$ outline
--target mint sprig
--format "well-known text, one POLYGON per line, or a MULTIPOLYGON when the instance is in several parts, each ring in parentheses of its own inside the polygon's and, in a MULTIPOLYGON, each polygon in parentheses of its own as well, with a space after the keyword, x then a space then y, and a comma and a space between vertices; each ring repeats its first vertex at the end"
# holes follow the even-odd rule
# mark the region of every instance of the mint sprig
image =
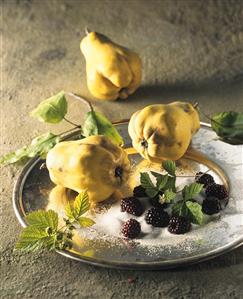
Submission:
POLYGON ((65 219, 65 225, 61 228, 59 228, 59 220, 58 215, 55 211, 51 210, 46 211, 42 210, 39 210, 31 213, 26 216, 26 221, 28 226, 23 229, 20 235, 19 240, 16 245, 16 249, 20 250, 23 252, 33 252, 41 249, 54 250, 64 250, 72 247, 72 239, 73 235, 72 230, 75 229, 73 223, 78 223, 82 227, 88 227, 93 225, 94 221, 87 217, 81 216, 88 211, 90 207, 87 192, 80 193, 75 199, 72 207, 69 201, 66 207, 66 215, 69 219, 65 219))
POLYGON ((149 172, 154 176, 156 180, 156 184, 154 184, 149 175, 149 173, 140 173, 140 181, 142 186, 145 190, 147 195, 152 198, 159 195, 159 202, 162 204, 167 203, 172 204, 172 214, 189 218, 192 223, 200 225, 204 223, 204 216, 201 205, 197 202, 191 201, 203 190, 203 185, 195 182, 185 186, 181 191, 176 191, 176 165, 174 161, 167 160, 163 162, 162 166, 167 173, 164 175, 153 171, 149 172), (182 193, 182 199, 176 202, 173 201, 176 199, 177 193, 182 193), (160 191, 162 191, 162 195, 160 195, 160 191))
POLYGON ((82 227, 88 227, 92 226, 95 222, 91 219, 87 217, 83 217, 82 215, 86 213, 89 210, 90 206, 89 202, 88 195, 87 191, 80 193, 75 199, 73 205, 69 202, 66 207, 66 214, 70 223, 78 222, 82 227))

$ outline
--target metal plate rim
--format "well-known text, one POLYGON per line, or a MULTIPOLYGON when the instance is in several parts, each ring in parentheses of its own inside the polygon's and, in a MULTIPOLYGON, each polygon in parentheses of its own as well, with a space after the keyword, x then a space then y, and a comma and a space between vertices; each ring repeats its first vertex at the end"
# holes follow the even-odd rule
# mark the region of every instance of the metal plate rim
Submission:
MULTIPOLYGON (((95 260, 90 258, 84 257, 79 256, 79 255, 69 251, 60 251, 56 250, 56 252, 64 256, 74 260, 84 262, 84 263, 107 268, 125 269, 136 270, 162 270, 183 267, 212 259, 225 253, 227 253, 243 245, 243 235, 233 242, 209 252, 196 256, 183 258, 180 260, 167 260, 152 262, 150 264, 146 262, 126 263, 120 264, 122 263, 111 262, 100 260, 95 260)), ((22 197, 21 195, 25 181, 29 173, 35 165, 37 163, 42 159, 38 158, 33 158, 26 164, 20 172, 13 189, 12 201, 15 214, 22 227, 26 227, 27 225, 24 219, 24 216, 21 209, 22 197)), ((211 125, 208 123, 201 122, 201 126, 211 128, 211 125)), ((114 124, 119 124, 128 122, 128 119, 120 121, 114 122, 114 124)), ((75 130, 73 133, 67 135, 66 137, 71 137, 72 134, 75 134, 75 130)))

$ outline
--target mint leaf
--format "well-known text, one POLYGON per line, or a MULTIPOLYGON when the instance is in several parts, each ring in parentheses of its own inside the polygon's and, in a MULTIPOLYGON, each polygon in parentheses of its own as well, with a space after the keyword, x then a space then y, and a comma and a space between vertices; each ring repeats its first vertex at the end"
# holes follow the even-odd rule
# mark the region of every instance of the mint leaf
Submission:
POLYGON ((67 204, 65 207, 65 211, 66 215, 71 222, 75 221, 75 217, 72 206, 71 205, 69 200, 67 204))
POLYGON ((75 198, 73 206, 73 212, 75 216, 76 219, 80 217, 83 214, 88 211, 90 206, 89 201, 88 195, 87 191, 83 191, 85 192, 82 192, 75 198))
POLYGON ((164 202, 169 203, 174 199, 175 199, 176 195, 177 194, 170 189, 168 189, 166 190, 165 191, 163 195, 164 199, 164 202))
POLYGON ((54 243, 55 245, 55 241, 54 237, 49 235, 47 231, 44 230, 34 226, 29 226, 25 228, 24 228, 20 235, 19 241, 17 243, 15 247, 17 249, 26 252, 39 250, 43 248, 46 248, 50 250, 55 248, 54 243))
POLYGON ((57 94, 41 102, 30 114, 32 116, 43 122, 52 123, 58 123, 63 119, 67 112, 67 100, 66 100, 64 91, 62 91, 57 94))
POLYGON ((161 190, 166 188, 164 188, 167 184, 167 180, 168 182, 169 177, 166 173, 166 175, 163 175, 159 173, 152 171, 151 170, 151 174, 155 177, 156 177, 156 187, 158 191, 162 191, 161 190))
POLYGON ((47 228, 51 228, 54 231, 56 231, 58 227, 58 214, 52 210, 45 211, 43 210, 38 210, 40 211, 35 211, 30 213, 26 216, 26 220, 28 224, 36 228, 44 230, 47 228))
POLYGON ((2 157, 0 157, 0 164, 7 165, 7 164, 11 164, 22 161, 22 160, 32 158, 37 156, 41 156, 44 159, 49 150, 55 146, 59 141, 60 137, 49 132, 34 138, 30 145, 22 147, 22 148, 17 150, 2 157))
POLYGON ((176 166, 175 162, 170 160, 165 160, 167 161, 163 161, 162 164, 163 168, 167 171, 169 175, 174 176, 175 176, 176 166))
POLYGON ((170 189, 174 192, 176 192, 176 177, 168 176, 167 182, 164 188, 166 191, 166 189, 170 189))
POLYGON ((79 223, 81 227, 89 227, 95 224, 95 223, 92 219, 85 217, 81 217, 78 219, 78 223, 79 223))
POLYGON ((85 137, 87 137, 93 135, 104 135, 111 139, 115 144, 122 145, 124 144, 123 140, 121 136, 117 130, 107 118, 102 114, 98 112, 94 111, 91 111, 86 114, 85 121, 82 127, 83 133, 85 137))
POLYGON ((156 178, 163 176, 162 175, 161 173, 153 172, 155 171, 150 171, 151 174, 156 178))
POLYGON ((183 188, 182 193, 184 200, 185 200, 188 201, 186 200, 192 199, 198 194, 202 191, 203 187, 203 184, 200 184, 195 182, 189 185, 187 185, 183 188))
POLYGON ((189 211, 189 217, 192 223, 200 225, 202 225, 204 221, 204 215, 202 211, 202 208, 200 204, 196 202, 187 201, 186 204, 187 207, 189 211))
POLYGON ((146 194, 151 198, 155 197, 158 193, 159 191, 154 185, 150 178, 149 174, 144 172, 145 173, 140 173, 140 182, 142 186, 145 190, 146 194))
POLYGON ((179 201, 172 206, 172 213, 173 215, 187 217, 189 213, 188 209, 184 200, 181 200, 179 201))

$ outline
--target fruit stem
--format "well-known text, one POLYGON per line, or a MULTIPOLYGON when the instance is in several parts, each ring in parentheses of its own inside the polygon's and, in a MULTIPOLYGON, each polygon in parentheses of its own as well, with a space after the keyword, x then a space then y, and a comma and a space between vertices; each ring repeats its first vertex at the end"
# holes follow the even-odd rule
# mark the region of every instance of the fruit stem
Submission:
POLYGON ((91 32, 87 26, 85 28, 85 34, 87 35, 91 32))
POLYGON ((81 128, 81 125, 79 125, 69 120, 65 117, 63 119, 68 123, 72 125, 77 128, 81 128))
POLYGON ((94 110, 93 106, 92 106, 91 102, 86 99, 85 99, 82 97, 81 97, 78 95, 71 92, 67 92, 67 96, 68 95, 88 105, 90 109, 91 112, 95 111, 94 110))

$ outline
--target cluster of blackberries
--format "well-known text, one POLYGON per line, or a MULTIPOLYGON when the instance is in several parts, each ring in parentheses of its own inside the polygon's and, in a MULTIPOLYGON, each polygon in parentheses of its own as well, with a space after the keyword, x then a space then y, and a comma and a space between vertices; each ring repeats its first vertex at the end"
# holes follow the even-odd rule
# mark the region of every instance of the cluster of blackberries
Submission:
MULTIPOLYGON (((149 199, 150 203, 153 207, 147 210, 145 214, 145 219, 146 223, 151 225, 154 227, 168 227, 169 232, 176 234, 182 234, 190 230, 190 222, 188 223, 187 218, 174 216, 171 219, 167 212, 163 209, 167 206, 159 202, 159 195, 162 195, 162 193, 157 196, 149 199)), ((132 215, 137 216, 141 216, 144 212, 144 208, 138 197, 147 197, 145 190, 142 186, 138 186, 134 188, 134 196, 122 199, 121 204, 121 211, 126 212, 132 215)), ((121 231, 124 236, 131 239, 138 237, 141 232, 141 226, 139 222, 135 219, 131 218, 123 224, 122 231, 121 231)))
POLYGON ((195 177, 196 182, 200 183, 204 185, 205 193, 206 197, 203 201, 202 206, 202 212, 208 215, 212 215, 218 213, 219 213, 222 208, 222 207, 221 203, 225 200, 227 200, 229 195, 227 190, 224 185, 216 184, 213 177, 209 174, 200 172, 198 172, 195 177))
MULTIPOLYGON (((161 191, 158 195, 153 198, 149 198, 149 202, 153 206, 145 212, 145 222, 155 227, 168 227, 168 232, 175 234, 183 234, 187 232, 191 229, 191 221, 186 217, 174 215, 170 216, 165 209, 167 205, 160 202, 160 197, 164 193, 161 191)), ((198 172, 195 177, 195 181, 203 185, 206 197, 203 201, 202 208, 204 214, 211 215, 219 213, 222 208, 221 203, 228 198, 228 192, 224 185, 216 184, 213 177, 210 174, 198 172)), ((133 197, 124 198, 121 202, 121 211, 136 216, 141 216, 145 210, 139 199, 141 197, 148 197, 144 189, 141 185, 134 188, 133 197)), ((122 234, 127 238, 136 238, 141 232, 141 225, 136 219, 130 219, 125 222, 122 228, 122 234)))

